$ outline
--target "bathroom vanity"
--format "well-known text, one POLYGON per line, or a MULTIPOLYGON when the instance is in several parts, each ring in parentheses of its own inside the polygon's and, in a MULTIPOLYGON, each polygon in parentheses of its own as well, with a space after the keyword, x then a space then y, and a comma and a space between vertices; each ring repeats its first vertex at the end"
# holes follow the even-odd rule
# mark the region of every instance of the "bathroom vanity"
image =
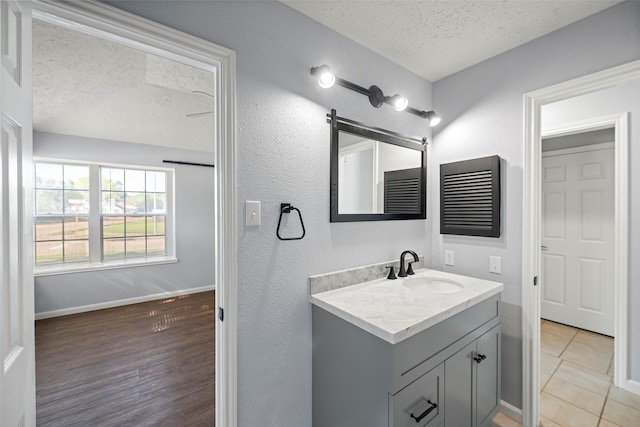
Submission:
POLYGON ((313 383, 313 427, 403 427, 407 426, 452 427, 479 427, 489 425, 500 404, 500 313, 499 296, 503 284, 427 269, 420 269, 412 276, 395 280, 379 279, 329 290, 314 289, 312 277, 313 383))

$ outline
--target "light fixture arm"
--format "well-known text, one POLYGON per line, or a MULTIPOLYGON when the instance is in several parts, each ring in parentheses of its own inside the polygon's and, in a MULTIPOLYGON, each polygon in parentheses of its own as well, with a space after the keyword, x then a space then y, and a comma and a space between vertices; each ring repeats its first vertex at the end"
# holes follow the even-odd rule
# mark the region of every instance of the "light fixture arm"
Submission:
MULTIPOLYGON (((359 85, 338 77, 334 75, 335 80, 335 84, 366 96, 369 100, 372 106, 379 108, 385 103, 392 105, 394 105, 392 101, 395 96, 385 96, 382 90, 378 86, 374 85, 370 86, 368 89, 359 85)), ((437 115, 434 111, 430 111, 418 110, 407 105, 403 110, 430 121, 431 122, 434 117, 439 119, 437 115)), ((310 68, 310 74, 319 77, 324 73, 329 71, 329 66, 323 65, 310 68)), ((435 123, 429 123, 434 127, 435 123)))
POLYGON ((406 111, 423 118, 426 119, 428 118, 428 112, 424 111, 420 111, 410 106, 407 106, 405 110, 406 111))

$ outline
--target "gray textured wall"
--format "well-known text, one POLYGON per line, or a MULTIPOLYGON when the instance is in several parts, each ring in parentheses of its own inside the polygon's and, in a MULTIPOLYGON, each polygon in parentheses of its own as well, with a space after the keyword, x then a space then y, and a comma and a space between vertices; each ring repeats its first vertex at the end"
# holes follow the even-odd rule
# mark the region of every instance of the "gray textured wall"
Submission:
POLYGON ((413 107, 430 110, 432 84, 279 3, 271 1, 194 2, 152 1, 110 2, 123 9, 235 50, 237 56, 238 170, 238 281, 238 417, 240 426, 311 427, 311 306, 309 302, 308 275, 396 259, 402 250, 410 248, 430 259, 431 220, 330 224, 329 217, 329 128, 324 116, 332 108, 336 108, 339 115, 414 136, 430 136, 426 121, 410 114, 397 112, 387 105, 375 110, 364 96, 340 87, 323 91, 309 73, 309 67, 326 63, 332 66, 338 76, 365 86, 377 84, 387 93, 406 93, 413 107), (302 211, 308 235, 301 241, 280 242, 275 235, 280 202, 290 202, 302 211), (262 200, 262 226, 244 228, 244 204, 246 200, 262 200))
MULTIPOLYGON (((432 267, 483 278, 501 278, 505 285, 502 301, 511 305, 514 313, 521 307, 522 236, 523 94, 528 92, 640 58, 640 2, 626 2, 616 6, 434 83, 433 88, 434 106, 443 119, 434 136, 432 167, 433 173, 440 163, 497 154, 502 157, 502 235, 499 239, 472 238, 434 235, 432 242, 432 267), (491 255, 502 257, 502 276, 497 276, 488 272, 488 260, 491 255), (443 254, 446 249, 455 251, 456 267, 443 267, 443 254)), ((510 353, 521 339, 521 332, 515 328, 505 329, 502 334, 513 334, 506 339, 503 351, 503 399, 517 407, 521 407, 521 359, 510 353)), ((438 176, 432 173, 432 200, 439 200, 439 187, 438 176)), ((435 228, 439 221, 438 209, 432 205, 432 218, 435 228)))
MULTIPOLYGON (((341 88, 321 91, 308 73, 308 67, 328 62, 340 76, 363 85, 378 84, 385 92, 410 94, 410 105, 426 109, 431 107, 431 84, 276 2, 164 2, 108 1, 119 7, 237 51, 239 222, 243 224, 244 200, 263 201, 263 226, 258 229, 239 227, 239 336, 239 425, 309 426, 311 422, 311 330, 306 276, 395 258, 401 249, 413 248, 431 258, 435 267, 441 268, 444 248, 456 250, 456 266, 449 271, 505 281, 504 314, 518 323, 521 311, 522 93, 639 58, 640 54, 640 4, 628 2, 435 83, 434 106, 443 119, 435 144, 431 144, 429 219, 425 221, 329 224, 328 155, 328 128, 323 118, 328 109, 336 108, 340 115, 413 135, 429 135, 424 122, 407 114, 397 114, 385 107, 375 111, 362 96, 341 88), (438 211, 431 201, 438 200, 436 167, 439 163, 495 154, 503 156, 503 236, 499 239, 440 237, 438 231, 438 211), (286 200, 302 209, 309 234, 301 242, 279 242, 275 237, 278 204, 286 200), (488 274, 488 255, 503 256, 503 276, 488 274)), ((516 406, 521 406, 521 367, 520 324, 512 322, 513 327, 503 329, 503 398, 516 406)))
MULTIPOLYGON (((35 277, 35 312, 39 313, 113 301, 213 285, 214 281, 214 243, 215 233, 213 217, 214 213, 213 168, 175 165, 175 201, 176 251, 179 263, 74 273, 35 277)), ((213 163, 214 154, 201 152, 62 135, 34 132, 34 156, 41 157, 159 167, 169 167, 162 159, 213 163)))
POLYGON ((640 158, 640 102, 640 78, 631 82, 601 91, 546 105, 542 109, 542 128, 552 128, 564 124, 601 116, 629 112, 630 125, 629 132, 629 207, 629 279, 628 308, 629 324, 628 337, 630 378, 636 381, 640 381, 640 265, 633 260, 639 260, 640 246, 640 195, 638 191, 640 158))

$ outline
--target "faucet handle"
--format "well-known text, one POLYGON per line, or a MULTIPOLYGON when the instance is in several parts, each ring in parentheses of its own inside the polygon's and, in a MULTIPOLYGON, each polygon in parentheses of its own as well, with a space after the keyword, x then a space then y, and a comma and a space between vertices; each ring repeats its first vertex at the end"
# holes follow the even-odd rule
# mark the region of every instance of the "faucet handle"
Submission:
POLYGON ((413 262, 408 262, 407 275, 413 275, 415 274, 412 267, 413 262))
POLYGON ((397 278, 397 277, 394 270, 394 266, 392 265, 384 267, 390 269, 387 279, 392 280, 396 280, 397 278))

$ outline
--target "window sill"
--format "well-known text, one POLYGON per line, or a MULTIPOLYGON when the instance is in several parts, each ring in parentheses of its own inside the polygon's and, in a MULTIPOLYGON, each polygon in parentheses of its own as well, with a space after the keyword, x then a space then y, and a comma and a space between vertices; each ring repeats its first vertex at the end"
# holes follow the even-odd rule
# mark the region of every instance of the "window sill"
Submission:
POLYGON ((35 277, 86 272, 105 270, 149 266, 176 263, 180 261, 177 258, 170 256, 162 257, 137 258, 126 260, 122 260, 106 261, 98 263, 80 263, 61 265, 60 264, 54 265, 34 266, 34 275, 35 277))

